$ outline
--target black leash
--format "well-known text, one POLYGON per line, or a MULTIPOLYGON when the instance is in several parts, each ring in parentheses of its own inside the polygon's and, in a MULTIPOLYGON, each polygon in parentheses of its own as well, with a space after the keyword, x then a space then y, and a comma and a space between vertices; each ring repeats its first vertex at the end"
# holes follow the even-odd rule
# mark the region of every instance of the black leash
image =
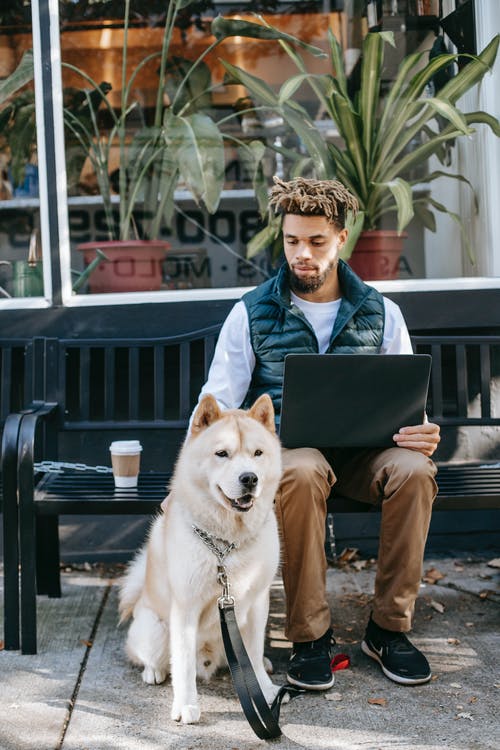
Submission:
POLYGON ((235 689, 238 695, 242 709, 252 729, 260 739, 269 740, 279 738, 282 733, 279 724, 279 715, 282 701, 285 695, 296 695, 305 691, 287 684, 281 687, 270 708, 269 707, 258 682, 243 642, 236 620, 234 609, 234 600, 230 597, 221 596, 218 601, 222 636, 227 659, 235 689))
POLYGON ((217 580, 222 588, 222 595, 217 599, 219 610, 222 637, 228 664, 234 685, 244 713, 255 734, 261 739, 267 740, 279 738, 282 734, 279 724, 279 715, 282 702, 286 695, 293 696, 305 692, 303 689, 287 684, 280 688, 270 708, 261 689, 244 645, 236 620, 234 609, 235 602, 229 591, 229 584, 224 563, 226 557, 237 545, 212 535, 193 524, 192 528, 195 533, 215 555, 218 561, 217 572, 217 580))

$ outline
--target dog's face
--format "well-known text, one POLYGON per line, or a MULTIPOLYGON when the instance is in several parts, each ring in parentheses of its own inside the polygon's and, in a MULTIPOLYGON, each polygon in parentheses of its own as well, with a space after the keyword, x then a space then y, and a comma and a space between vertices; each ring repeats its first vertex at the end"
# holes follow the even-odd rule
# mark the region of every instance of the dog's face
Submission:
POLYGON ((208 394, 201 401, 193 417, 190 437, 186 445, 197 480, 207 484, 211 495, 225 508, 241 513, 248 512, 266 488, 274 496, 281 474, 281 454, 279 441, 275 433, 274 412, 271 399, 266 395, 261 396, 249 411, 233 410, 222 412, 214 398, 208 394))

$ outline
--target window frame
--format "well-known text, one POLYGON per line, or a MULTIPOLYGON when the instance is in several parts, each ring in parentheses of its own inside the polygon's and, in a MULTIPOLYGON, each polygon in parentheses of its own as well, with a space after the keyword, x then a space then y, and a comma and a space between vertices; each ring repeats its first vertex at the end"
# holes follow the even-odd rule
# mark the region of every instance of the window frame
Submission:
MULTIPOLYGON (((206 301, 238 298, 252 287, 230 287, 224 288, 81 295, 72 294, 70 262, 71 254, 69 228, 62 100, 61 55, 58 0, 32 0, 32 21, 36 118, 38 151, 45 158, 39 159, 39 204, 42 251, 44 259, 44 298, 14 298, 1 300, 0 308, 31 308, 55 306, 77 307, 154 302, 206 301)), ((500 254, 494 252, 494 243, 498 236, 497 206, 500 202, 500 170, 478 168, 477 176, 483 222, 476 223, 473 240, 477 246, 487 248, 483 262, 492 276, 468 276, 453 278, 436 278, 369 282, 382 292, 425 292, 430 291, 500 289, 500 254)), ((481 50, 490 41, 496 29, 500 29, 500 4, 475 2, 477 47, 481 50)), ((494 81, 499 78, 500 56, 496 60, 494 71, 487 77, 475 98, 480 108, 499 116, 494 81)), ((478 135, 480 162, 483 166, 500 162, 500 140, 484 127, 478 135)), ((465 144, 465 157, 470 144, 465 144)))

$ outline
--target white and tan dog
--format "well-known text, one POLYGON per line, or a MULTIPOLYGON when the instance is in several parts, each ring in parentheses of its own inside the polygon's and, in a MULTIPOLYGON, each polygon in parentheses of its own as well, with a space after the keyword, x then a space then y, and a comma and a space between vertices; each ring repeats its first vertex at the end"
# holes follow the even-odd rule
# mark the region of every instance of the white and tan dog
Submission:
POLYGON ((128 569, 120 593, 121 622, 133 616, 125 648, 130 659, 143 668, 143 680, 148 684, 162 683, 171 672, 173 691, 172 719, 186 723, 198 722, 200 714, 195 676, 208 679, 225 660, 221 636, 217 600, 222 593, 217 578, 217 557, 194 531, 195 526, 214 537, 218 546, 234 543, 236 548, 229 553, 224 563, 235 604, 236 618, 259 683, 267 700, 271 702, 278 690, 265 671, 263 652, 269 605, 269 591, 279 562, 279 542, 273 505, 281 474, 281 451, 274 425, 274 412, 270 396, 262 395, 249 411, 233 410, 222 412, 212 396, 206 394, 195 411, 190 432, 181 450, 173 476, 165 512, 153 521, 147 542, 128 569))

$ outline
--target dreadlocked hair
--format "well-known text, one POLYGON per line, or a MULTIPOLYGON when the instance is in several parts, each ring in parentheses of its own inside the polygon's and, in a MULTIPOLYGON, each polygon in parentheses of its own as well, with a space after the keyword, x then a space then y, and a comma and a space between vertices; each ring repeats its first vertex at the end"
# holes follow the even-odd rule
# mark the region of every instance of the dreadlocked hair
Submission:
POLYGON ((286 182, 275 176, 273 179, 275 183, 270 192, 269 208, 274 210, 274 214, 290 214, 311 216, 322 215, 331 223, 344 228, 347 212, 351 211, 354 219, 358 211, 359 206, 358 201, 354 195, 350 193, 342 183, 336 180, 316 180, 299 177, 286 182))

